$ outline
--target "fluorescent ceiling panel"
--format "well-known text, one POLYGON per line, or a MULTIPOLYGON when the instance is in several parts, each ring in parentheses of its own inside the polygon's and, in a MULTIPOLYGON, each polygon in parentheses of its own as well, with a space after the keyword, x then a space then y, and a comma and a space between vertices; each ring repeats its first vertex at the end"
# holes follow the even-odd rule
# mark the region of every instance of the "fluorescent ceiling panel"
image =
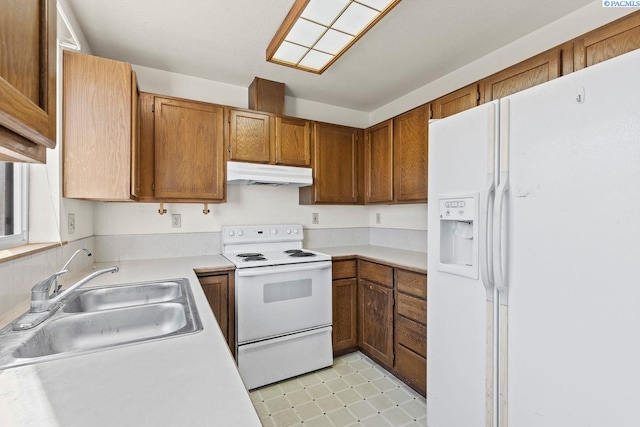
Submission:
POLYGON ((282 44, 272 57, 278 60, 287 62, 293 64, 297 64, 303 56, 303 55, 309 50, 301 46, 291 43, 285 41, 282 44))
POLYGON ((357 3, 352 3, 342 15, 338 19, 332 27, 338 30, 351 34, 355 36, 367 26, 378 14, 375 10, 357 3))
POLYGON ((287 41, 311 48, 315 43, 326 30, 326 27, 314 23, 300 18, 291 29, 285 39, 287 41))
POLYGON ((295 0, 294 5, 276 33, 273 39, 267 48, 267 60, 307 71, 321 73, 339 57, 375 23, 376 23, 401 0, 295 0))
POLYGON ((300 66, 307 67, 316 70, 322 69, 326 64, 334 58, 333 56, 314 50, 310 50, 305 56, 299 63, 300 66))
POLYGON ((335 55, 341 51, 346 45, 354 39, 354 37, 344 33, 330 29, 324 34, 324 35, 317 43, 313 48, 317 50, 335 55))
POLYGON ((342 11, 350 2, 350 0, 311 0, 301 15, 302 17, 326 26, 329 26, 342 11))

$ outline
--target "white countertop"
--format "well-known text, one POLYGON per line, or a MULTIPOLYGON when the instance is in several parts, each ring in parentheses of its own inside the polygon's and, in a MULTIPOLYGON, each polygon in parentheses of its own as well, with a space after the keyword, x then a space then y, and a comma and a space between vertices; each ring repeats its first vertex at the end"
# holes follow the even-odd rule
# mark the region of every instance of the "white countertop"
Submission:
POLYGON ((94 264, 95 270, 118 264, 120 273, 101 275, 85 287, 161 279, 185 278, 189 280, 204 329, 197 333, 25 366, 0 371, 0 425, 5 426, 210 426, 261 426, 260 422, 240 377, 223 335, 210 309, 193 269, 234 267, 220 255, 210 256, 94 264))
POLYGON ((367 245, 361 245, 357 246, 332 247, 316 248, 312 249, 331 255, 333 258, 355 256, 366 258, 372 261, 377 261, 422 272, 427 272, 427 253, 379 246, 367 245))

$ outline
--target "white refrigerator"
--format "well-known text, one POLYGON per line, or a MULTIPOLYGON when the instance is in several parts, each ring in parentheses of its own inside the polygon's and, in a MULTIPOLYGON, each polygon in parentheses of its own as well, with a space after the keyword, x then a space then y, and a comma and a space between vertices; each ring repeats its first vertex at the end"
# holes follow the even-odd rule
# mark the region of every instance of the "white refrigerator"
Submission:
POLYGON ((430 124, 429 146, 427 378, 427 426, 432 427, 542 427, 640 426, 640 51, 635 51, 530 89, 430 124))

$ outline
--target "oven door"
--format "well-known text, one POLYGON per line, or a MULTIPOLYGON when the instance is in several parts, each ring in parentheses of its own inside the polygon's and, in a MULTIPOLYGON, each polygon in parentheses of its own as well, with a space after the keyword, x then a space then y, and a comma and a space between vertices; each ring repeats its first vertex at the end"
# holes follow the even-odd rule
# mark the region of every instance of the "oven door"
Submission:
POLYGON ((332 325, 332 290, 331 261, 326 261, 241 269, 236 269, 236 291, 237 341, 239 345, 319 327, 332 325))

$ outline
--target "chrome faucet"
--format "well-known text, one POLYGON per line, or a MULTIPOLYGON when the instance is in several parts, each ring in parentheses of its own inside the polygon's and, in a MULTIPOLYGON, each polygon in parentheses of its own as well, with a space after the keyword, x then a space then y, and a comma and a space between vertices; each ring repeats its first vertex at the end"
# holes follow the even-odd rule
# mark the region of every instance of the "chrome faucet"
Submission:
POLYGON ((57 278, 61 275, 67 272, 67 270, 62 270, 52 275, 46 279, 40 282, 31 289, 31 313, 40 313, 49 310, 51 307, 73 291, 87 283, 96 277, 106 273, 117 273, 120 269, 116 266, 96 271, 77 282, 62 292, 56 291, 52 299, 49 293, 52 284, 57 281, 57 278))
POLYGON ((116 266, 108 268, 96 271, 83 278, 62 292, 54 292, 51 296, 49 292, 53 283, 57 283, 57 279, 60 275, 65 274, 68 270, 64 269, 57 272, 35 285, 31 291, 31 307, 29 311, 13 322, 12 328, 15 332, 32 328, 40 324, 54 314, 59 305, 57 303, 75 290, 84 285, 93 279, 105 273, 117 273, 120 269, 116 266))
MULTIPOLYGON (((52 277, 54 278, 55 284, 53 295, 57 295, 59 293, 61 286, 58 281, 59 276, 68 272, 68 267, 74 258, 81 252, 86 252, 87 256, 91 258, 92 254, 87 248, 83 248, 75 251, 64 265, 59 272, 55 273, 52 277)), ((49 279, 44 279, 47 280, 49 279)))

